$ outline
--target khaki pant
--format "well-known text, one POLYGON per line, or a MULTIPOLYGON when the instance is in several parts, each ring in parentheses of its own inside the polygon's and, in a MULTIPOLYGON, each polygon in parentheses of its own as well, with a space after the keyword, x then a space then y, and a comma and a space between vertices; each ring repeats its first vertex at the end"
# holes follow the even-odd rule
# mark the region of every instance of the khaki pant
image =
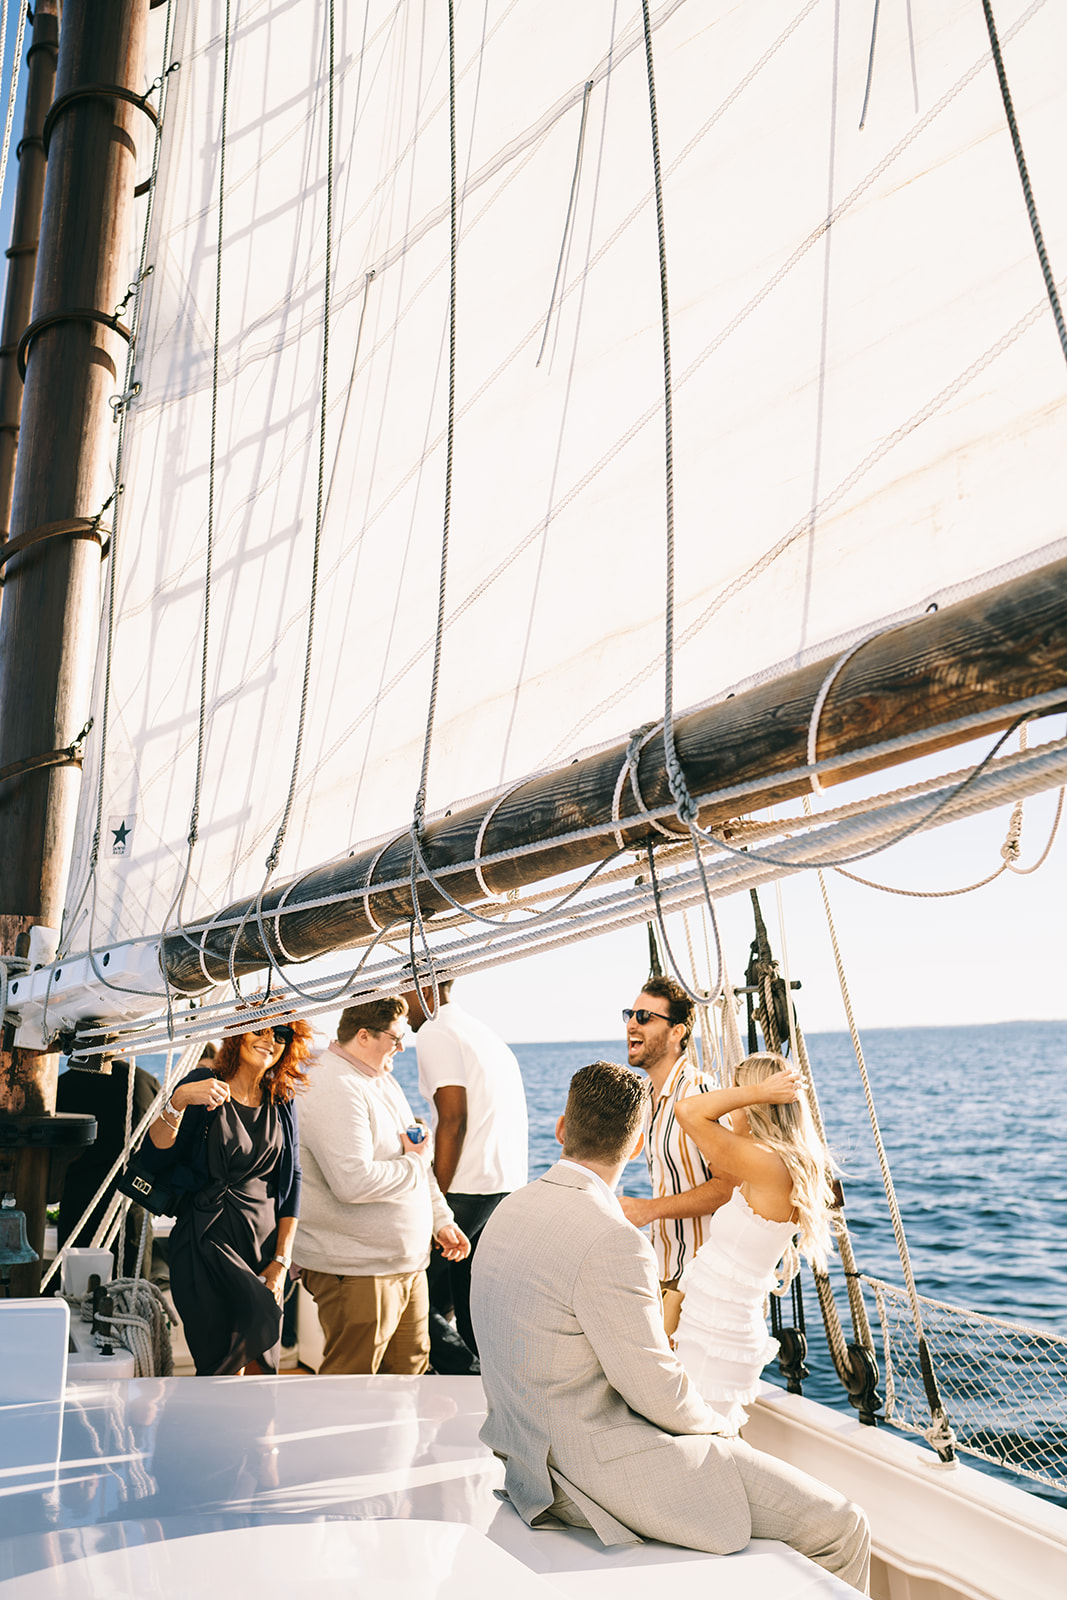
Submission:
POLYGON ((351 1277, 303 1269, 301 1279, 315 1300, 326 1343, 320 1374, 386 1374, 420 1375, 426 1372, 429 1358, 428 1301, 426 1272, 373 1277, 351 1277))
POLYGON ((679 1279, 660 1282, 664 1328, 669 1339, 673 1339, 679 1321, 681 1309, 685 1296, 678 1288, 679 1279))

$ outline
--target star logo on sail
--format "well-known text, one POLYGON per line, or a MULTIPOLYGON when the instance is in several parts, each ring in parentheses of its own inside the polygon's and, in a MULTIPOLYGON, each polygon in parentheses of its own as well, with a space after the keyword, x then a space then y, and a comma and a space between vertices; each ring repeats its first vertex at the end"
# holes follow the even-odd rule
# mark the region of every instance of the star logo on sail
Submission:
POLYGON ((134 814, 123 816, 110 816, 108 822, 108 832, 110 839, 110 854, 118 856, 127 856, 130 852, 133 833, 136 818, 134 814))

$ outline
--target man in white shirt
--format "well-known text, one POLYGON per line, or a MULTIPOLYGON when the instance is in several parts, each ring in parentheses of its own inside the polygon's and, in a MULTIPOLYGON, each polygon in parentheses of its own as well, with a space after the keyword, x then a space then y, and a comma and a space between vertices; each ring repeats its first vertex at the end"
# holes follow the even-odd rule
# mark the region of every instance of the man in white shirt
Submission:
POLYGON ((301 1102, 300 1126, 303 1179, 301 1215, 293 1253, 303 1281, 316 1302, 326 1342, 320 1373, 384 1373, 418 1375, 427 1370, 429 1350, 426 1268, 433 1238, 446 1260, 466 1258, 471 1246, 440 1193, 431 1165, 432 1140, 413 1141, 406 1130, 414 1126, 415 1118, 391 1071, 394 1054, 401 1049, 406 1003, 388 996, 347 1008, 339 1020, 336 1039, 309 1065, 308 1092, 301 1102))
POLYGON ((433 991, 410 991, 405 997, 416 1038, 420 1092, 432 1109, 435 1139, 433 1165, 438 1184, 459 1225, 471 1242, 471 1255, 460 1260, 433 1252, 429 1269, 431 1368, 441 1374, 478 1374, 477 1348, 469 1313, 470 1267, 481 1229, 504 1196, 527 1182, 528 1141, 527 1110, 520 1069, 514 1054, 499 1036, 451 1000, 452 981, 438 983, 438 1011, 430 1020, 423 1006, 432 1007, 433 991), (455 1329, 447 1319, 454 1309, 455 1329))

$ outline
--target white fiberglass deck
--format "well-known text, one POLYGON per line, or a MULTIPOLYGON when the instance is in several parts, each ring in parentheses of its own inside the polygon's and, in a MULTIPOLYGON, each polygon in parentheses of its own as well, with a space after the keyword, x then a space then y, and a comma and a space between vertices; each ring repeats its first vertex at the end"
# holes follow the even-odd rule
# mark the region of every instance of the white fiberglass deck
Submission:
POLYGON ((317 1600, 372 1592, 398 1600, 550 1599, 561 1592, 582 1600, 648 1600, 649 1566, 668 1569, 672 1599, 826 1600, 855 1593, 781 1544, 758 1540, 736 1556, 718 1558, 654 1543, 606 1551, 592 1533, 529 1530, 497 1494, 503 1469, 476 1437, 485 1412, 477 1378, 148 1379, 69 1387, 65 1400, 0 1408, 0 1600, 142 1600, 228 1593, 283 1600, 314 1591, 317 1600))

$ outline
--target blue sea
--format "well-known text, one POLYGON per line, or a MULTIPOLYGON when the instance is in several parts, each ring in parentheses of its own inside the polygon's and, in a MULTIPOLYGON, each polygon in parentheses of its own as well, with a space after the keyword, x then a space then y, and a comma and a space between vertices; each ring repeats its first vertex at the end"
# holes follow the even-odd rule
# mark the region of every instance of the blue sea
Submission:
MULTIPOLYGON (((864 1056, 920 1295, 1067 1336, 1067 1166, 1063 1146, 1064 1079, 1067 1074, 1067 1022, 1032 1022, 974 1026, 870 1030, 863 1035, 864 1056)), ((858 1069, 847 1033, 807 1035, 809 1054, 829 1141, 842 1173, 848 1223, 860 1272, 900 1285, 903 1278, 858 1069)), ((557 1159, 554 1127, 573 1071, 596 1058, 626 1060, 621 1039, 593 1042, 514 1045, 524 1077, 530 1116, 530 1176, 537 1177, 557 1159)), ((806 1396, 848 1410, 848 1404, 830 1361, 811 1278, 805 1284, 810 1377, 803 1383, 806 1396)), ((413 1048, 397 1058, 394 1070, 412 1105, 420 1109, 413 1048)), ((643 1157, 628 1167, 621 1187, 634 1194, 650 1194, 643 1157)), ((1067 1373, 1054 1365, 1048 1380, 1058 1386, 1062 1416, 1067 1373)), ((1020 1484, 1067 1504, 1067 1499, 1022 1478, 1020 1484)), ((774 1364, 763 1375, 782 1382, 774 1364)), ((937 1359, 937 1334, 929 1338, 937 1359)))

